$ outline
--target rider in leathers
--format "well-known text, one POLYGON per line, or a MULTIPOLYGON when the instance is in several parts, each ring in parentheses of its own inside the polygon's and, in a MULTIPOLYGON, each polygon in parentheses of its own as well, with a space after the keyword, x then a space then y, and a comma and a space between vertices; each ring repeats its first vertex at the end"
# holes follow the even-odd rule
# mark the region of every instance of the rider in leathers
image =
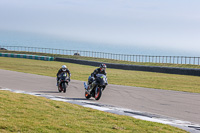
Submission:
POLYGON ((100 67, 100 68, 95 69, 93 73, 91 73, 91 75, 88 79, 88 86, 87 90, 90 91, 91 91, 96 84, 95 79, 97 74, 102 74, 106 75, 106 71, 105 71, 107 66, 105 64, 101 64, 100 67))
POLYGON ((69 76, 69 82, 70 80, 71 74, 69 70, 66 65, 63 65, 62 68, 61 67, 57 73, 57 85, 58 87, 58 82, 60 78, 60 74, 63 72, 67 73, 69 76))

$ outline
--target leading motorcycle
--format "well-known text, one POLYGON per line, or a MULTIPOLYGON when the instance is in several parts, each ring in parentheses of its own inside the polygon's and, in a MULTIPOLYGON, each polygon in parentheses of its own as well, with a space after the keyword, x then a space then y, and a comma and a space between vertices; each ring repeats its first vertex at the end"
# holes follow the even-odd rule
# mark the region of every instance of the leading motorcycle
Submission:
POLYGON ((88 99, 92 97, 96 98, 95 99, 95 100, 99 100, 101 98, 102 92, 106 87, 108 84, 106 75, 102 74, 97 74, 94 82, 95 82, 95 86, 89 91, 88 90, 88 84, 87 86, 86 82, 84 82, 85 94, 85 98, 88 99))

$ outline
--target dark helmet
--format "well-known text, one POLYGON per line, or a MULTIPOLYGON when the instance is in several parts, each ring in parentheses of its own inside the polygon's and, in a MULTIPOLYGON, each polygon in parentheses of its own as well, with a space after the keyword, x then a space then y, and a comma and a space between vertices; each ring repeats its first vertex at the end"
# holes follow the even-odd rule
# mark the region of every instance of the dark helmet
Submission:
POLYGON ((100 69, 101 71, 106 70, 107 66, 105 64, 101 64, 100 67, 100 69))

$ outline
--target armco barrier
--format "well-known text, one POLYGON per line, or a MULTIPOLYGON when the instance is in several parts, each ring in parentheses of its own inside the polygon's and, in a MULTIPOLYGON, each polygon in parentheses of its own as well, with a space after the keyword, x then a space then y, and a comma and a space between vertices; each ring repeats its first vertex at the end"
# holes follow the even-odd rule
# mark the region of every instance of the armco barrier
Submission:
POLYGON ((6 53, 0 53, 0 57, 9 57, 18 58, 33 59, 38 60, 53 61, 54 59, 54 57, 44 56, 35 55, 21 54, 6 53))
MULTIPOLYGON (((145 71, 152 72, 164 73, 175 74, 187 75, 200 76, 200 69, 181 68, 169 67, 150 66, 135 65, 121 64, 106 63, 107 67, 110 68, 120 69, 127 70, 145 71)), ((64 58, 59 58, 57 57, 54 59, 55 61, 66 62, 79 64, 86 65, 96 66, 98 67, 102 62, 87 61, 83 60, 72 59, 64 58)))

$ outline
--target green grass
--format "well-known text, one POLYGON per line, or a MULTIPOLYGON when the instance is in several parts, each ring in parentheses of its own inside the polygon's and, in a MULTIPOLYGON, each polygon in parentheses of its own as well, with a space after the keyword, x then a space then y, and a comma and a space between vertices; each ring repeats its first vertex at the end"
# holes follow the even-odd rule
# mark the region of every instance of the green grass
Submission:
MULTIPOLYGON (((181 75, 169 74, 158 73, 148 72, 125 70, 113 69, 107 68, 107 72, 108 80, 109 84, 123 85, 130 86, 144 87, 151 88, 168 90, 183 91, 185 92, 200 93, 200 77, 196 76, 181 75)), ((4 69, 22 72, 49 76, 54 77, 55 77, 58 70, 63 64, 67 65, 72 74, 72 79, 76 80, 87 81, 88 77, 97 67, 89 66, 85 65, 81 65, 70 63, 59 62, 53 61, 44 61, 36 60, 24 59, 16 58, 0 57, 0 69, 4 69)))
POLYGON ((75 133, 73 132, 80 133, 131 133, 129 132, 138 133, 173 133, 182 133, 187 132, 180 129, 167 125, 145 121, 135 119, 131 117, 118 115, 104 112, 88 108, 85 108, 81 106, 68 103, 50 100, 42 97, 38 97, 25 94, 20 94, 14 93, 7 91, 0 91, 0 132, 3 133, 13 132, 16 133, 75 133))
MULTIPOLYGON (((61 133, 68 132, 106 132, 111 133, 115 132, 120 133, 130 132, 139 133, 143 132, 154 133, 169 133, 173 132, 180 133, 186 131, 170 126, 136 119, 126 116, 121 116, 109 113, 99 111, 68 103, 55 101, 40 97, 28 96, 30 95, 12 93, 7 91, 0 91, 0 132, 37 132, 57 132, 61 133)), ((111 84, 117 84, 133 86, 141 86, 153 88, 168 89, 183 91, 194 92, 200 93, 199 77, 191 76, 175 75, 155 73, 135 71, 129 71, 113 69, 107 69, 108 77, 108 82, 111 84)), ((86 81, 88 77, 96 67, 59 62, 51 61, 44 61, 27 59, 0 57, 0 69, 3 69, 36 74, 55 77, 58 70, 63 64, 66 64, 72 73, 72 79, 86 81)))
POLYGON ((171 67, 189 68, 200 68, 200 65, 183 64, 177 64, 161 63, 145 63, 139 62, 123 61, 111 59, 95 58, 91 57, 77 56, 68 55, 52 54, 40 53, 32 52, 18 51, 14 51, 0 50, 0 52, 5 53, 11 53, 26 54, 39 55, 46 56, 59 57, 75 59, 83 60, 94 61, 109 63, 127 64, 133 65, 137 65, 154 66, 171 67))

